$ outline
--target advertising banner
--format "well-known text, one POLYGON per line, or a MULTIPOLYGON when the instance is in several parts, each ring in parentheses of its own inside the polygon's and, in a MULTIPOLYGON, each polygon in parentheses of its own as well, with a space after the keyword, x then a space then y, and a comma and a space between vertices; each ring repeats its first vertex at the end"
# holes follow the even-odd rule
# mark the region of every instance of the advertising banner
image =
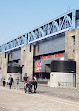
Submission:
POLYGON ((35 67, 36 71, 34 72, 42 72, 42 61, 38 60, 40 61, 36 61, 35 63, 35 67))

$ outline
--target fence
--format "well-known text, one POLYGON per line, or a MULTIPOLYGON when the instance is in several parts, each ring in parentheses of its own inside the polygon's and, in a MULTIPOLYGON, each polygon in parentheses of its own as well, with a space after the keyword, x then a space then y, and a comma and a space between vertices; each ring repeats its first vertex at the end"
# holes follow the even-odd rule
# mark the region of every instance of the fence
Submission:
POLYGON ((79 87, 79 83, 75 84, 77 83, 73 82, 58 82, 58 86, 69 87, 76 87, 76 85, 78 84, 78 89, 79 87))
POLYGON ((76 88, 79 88, 79 83, 76 83, 76 88))

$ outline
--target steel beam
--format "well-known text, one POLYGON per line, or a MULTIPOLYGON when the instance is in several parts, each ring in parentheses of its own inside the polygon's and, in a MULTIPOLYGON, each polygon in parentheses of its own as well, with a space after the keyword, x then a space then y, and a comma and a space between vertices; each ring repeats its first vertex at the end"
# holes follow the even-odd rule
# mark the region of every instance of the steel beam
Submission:
POLYGON ((64 31, 75 29, 75 10, 70 11, 69 13, 67 13, 60 17, 53 20, 46 24, 45 24, 42 26, 29 32, 28 31, 28 36, 29 40, 28 38, 28 44, 33 43, 40 40, 50 37, 56 34, 58 34, 62 32, 66 32, 64 31))
POLYGON ((38 41, 42 40, 46 38, 48 38, 52 36, 66 31, 69 30, 75 29, 75 25, 76 19, 75 21, 76 15, 76 10, 71 10, 73 11, 70 11, 50 21, 49 22, 42 25, 38 27, 33 30, 28 32, 28 33, 22 35, 13 40, 12 40, 7 43, 0 46, 0 53, 2 53, 15 49, 20 47, 25 46, 28 44, 31 44, 38 41))
POLYGON ((0 46, 0 53, 3 53, 17 48, 27 45, 28 41, 27 40, 27 34, 24 34, 15 39, 11 41, 10 41, 7 43, 0 46))

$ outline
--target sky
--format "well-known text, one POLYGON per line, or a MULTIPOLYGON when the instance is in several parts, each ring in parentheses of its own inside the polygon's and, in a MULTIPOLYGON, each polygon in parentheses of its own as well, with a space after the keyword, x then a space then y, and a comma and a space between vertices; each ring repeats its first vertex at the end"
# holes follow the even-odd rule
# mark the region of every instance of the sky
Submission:
POLYGON ((44 24, 44 23, 49 21, 65 13, 70 10, 74 9, 78 9, 79 7, 79 0, 0 0, 0 45, 1 45, 9 41, 14 39, 23 34, 26 33, 36 27, 42 25, 40 24, 44 24))

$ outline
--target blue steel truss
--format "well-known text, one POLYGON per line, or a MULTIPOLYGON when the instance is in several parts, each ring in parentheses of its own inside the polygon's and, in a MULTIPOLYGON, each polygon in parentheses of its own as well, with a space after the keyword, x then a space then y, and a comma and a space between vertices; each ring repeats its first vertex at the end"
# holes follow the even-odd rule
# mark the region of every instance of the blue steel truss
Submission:
POLYGON ((76 10, 73 10, 69 12, 57 18, 56 18, 53 20, 47 23, 42 25, 43 26, 38 27, 33 30, 28 32, 29 33, 24 34, 21 36, 7 43, 0 46, 0 53, 8 52, 9 51, 20 47, 24 46, 28 44, 32 44, 33 43, 41 40, 52 36, 66 31, 69 30, 75 29, 75 24, 76 10))
POLYGON ((23 35, 7 43, 0 46, 0 49, 1 53, 7 52, 14 49, 27 45, 27 34, 23 34, 23 35))
POLYGON ((50 37, 59 33, 66 32, 64 31, 75 29, 75 10, 74 10, 70 11, 70 12, 65 14, 60 17, 57 18, 53 20, 48 23, 47 23, 44 25, 39 27, 34 30, 30 31, 28 34, 28 44, 41 40, 46 38, 50 37))

